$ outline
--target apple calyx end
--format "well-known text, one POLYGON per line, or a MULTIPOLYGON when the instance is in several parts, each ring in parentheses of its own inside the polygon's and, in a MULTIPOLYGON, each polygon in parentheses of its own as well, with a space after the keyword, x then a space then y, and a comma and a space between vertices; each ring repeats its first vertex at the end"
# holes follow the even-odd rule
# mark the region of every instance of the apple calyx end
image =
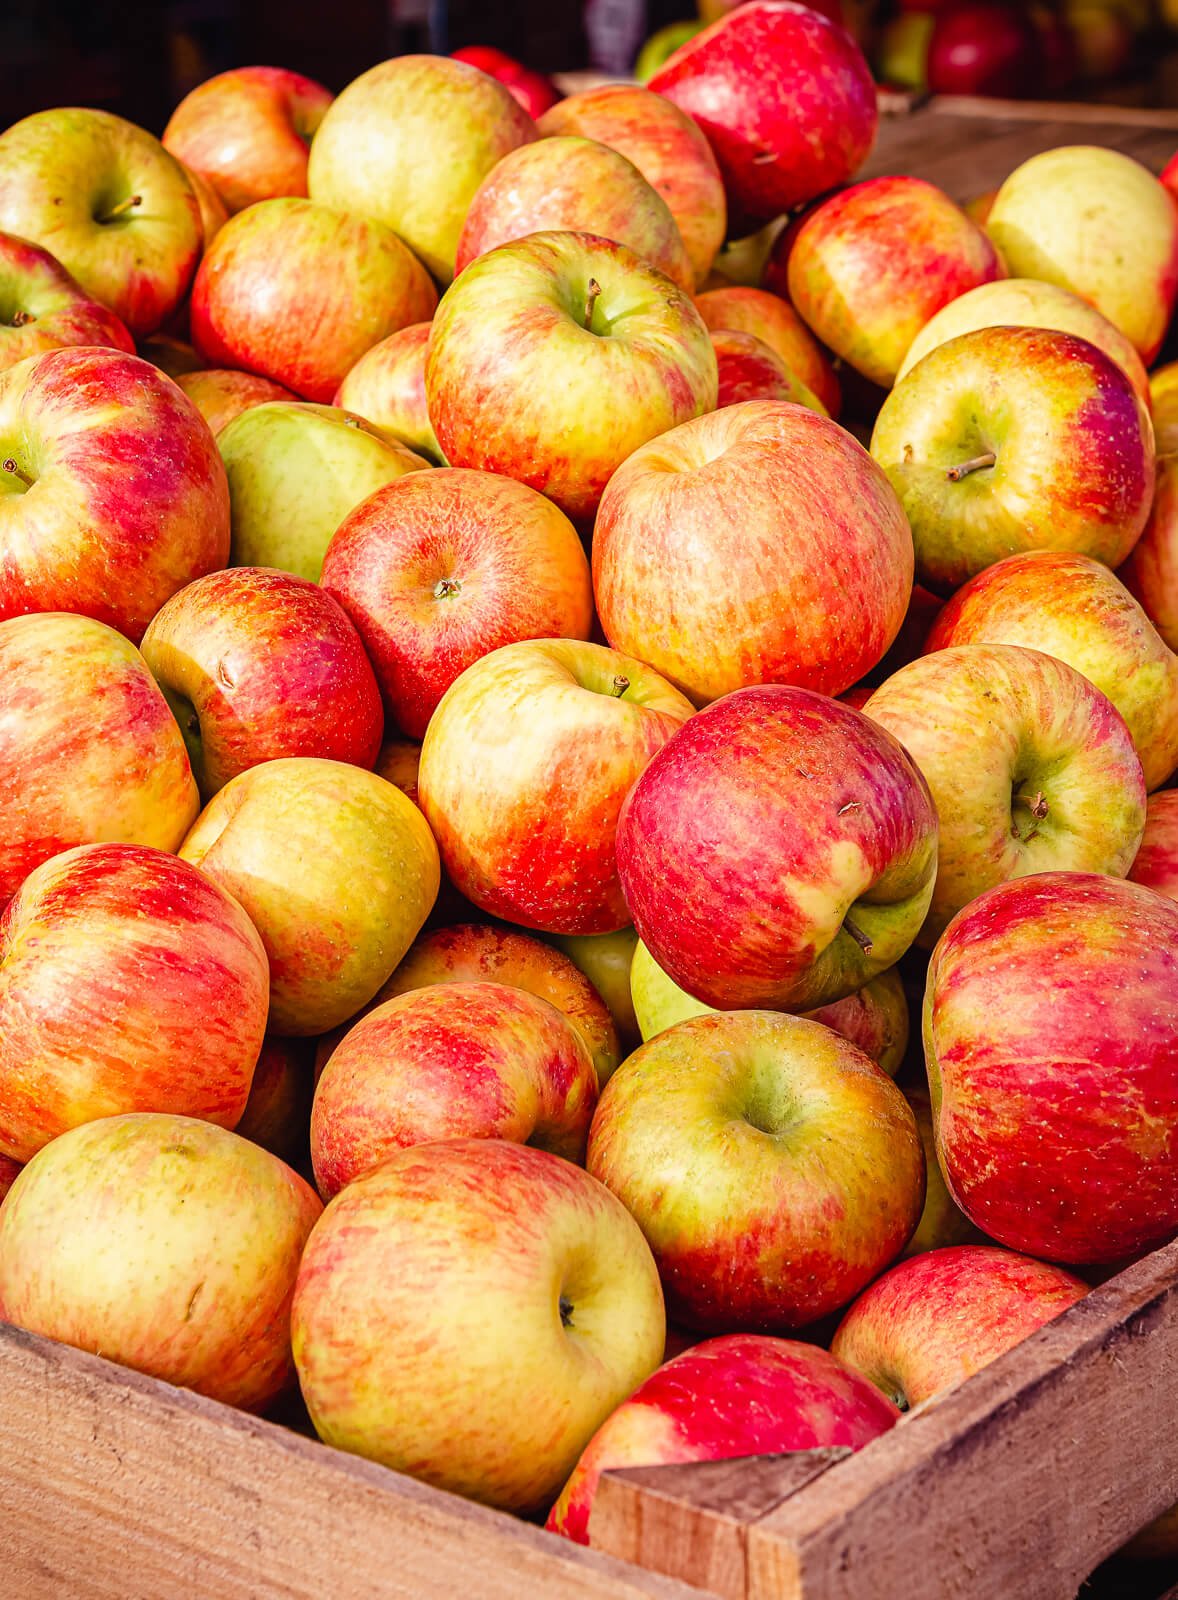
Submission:
POLYGON ((946 469, 946 478, 952 482, 958 482, 975 472, 992 468, 996 463, 997 458, 995 451, 986 451, 973 458, 946 469))
POLYGON ((460 580, 453 578, 444 578, 438 580, 433 589, 433 598, 439 600, 457 595, 461 592, 462 585, 460 580))
POLYGON ((565 1296, 561 1295, 558 1302, 559 1315, 562 1327, 567 1328, 572 1325, 573 1305, 565 1296))

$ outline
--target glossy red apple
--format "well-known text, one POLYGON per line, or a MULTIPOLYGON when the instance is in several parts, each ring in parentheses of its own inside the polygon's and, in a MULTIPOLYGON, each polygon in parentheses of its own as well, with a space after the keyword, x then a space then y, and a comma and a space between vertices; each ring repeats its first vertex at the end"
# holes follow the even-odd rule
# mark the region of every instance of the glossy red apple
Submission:
POLYGON ((1043 52, 1038 30, 1022 5, 984 1, 948 7, 937 19, 928 46, 927 83, 931 93, 1021 98, 1036 91, 1043 66, 1043 52))
POLYGON ((50 252, 14 234, 0 233, 0 370, 33 355, 70 345, 107 345, 134 354, 134 342, 119 317, 84 291, 50 252))
POLYGON ((829 415, 837 418, 840 408, 840 386, 831 364, 806 325, 786 299, 761 288, 734 285, 708 290, 696 297, 696 306, 710 331, 731 330, 755 336, 768 345, 785 364, 819 399, 829 415))
POLYGON ((1148 803, 1145 828, 1140 848, 1129 874, 1131 880, 1178 900, 1178 791, 1166 790, 1151 796, 1148 803))

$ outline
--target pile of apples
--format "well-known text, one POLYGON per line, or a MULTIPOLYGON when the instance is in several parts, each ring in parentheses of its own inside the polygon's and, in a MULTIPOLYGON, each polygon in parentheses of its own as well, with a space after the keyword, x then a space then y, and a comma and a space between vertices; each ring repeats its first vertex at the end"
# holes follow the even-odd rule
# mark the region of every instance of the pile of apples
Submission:
POLYGON ((853 181, 875 138, 877 103, 864 54, 839 23, 791 0, 752 0, 675 52, 650 85, 596 88, 528 115, 526 85, 451 59, 411 56, 376 65, 338 95, 269 67, 229 72, 192 92, 158 140, 108 113, 43 111, 0 134, 0 1143, 0 1317, 238 1406, 264 1411, 296 1382, 323 1439, 584 1541, 603 1467, 865 1444, 1085 1294, 1091 1279, 1178 1233, 1178 791, 1178 437, 1178 370, 1153 373, 1178 293, 1178 208, 1166 185, 1124 155, 1093 148, 1051 150, 1013 171, 981 226, 929 183, 902 176, 853 181), (759 286, 714 278, 720 246, 786 216, 759 286), (908 996, 924 991, 923 1053, 908 1050, 908 996))

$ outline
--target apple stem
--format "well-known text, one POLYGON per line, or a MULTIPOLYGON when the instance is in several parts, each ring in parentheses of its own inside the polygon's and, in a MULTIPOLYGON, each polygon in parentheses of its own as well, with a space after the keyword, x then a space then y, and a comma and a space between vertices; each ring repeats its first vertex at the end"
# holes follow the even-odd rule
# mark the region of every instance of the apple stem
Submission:
POLYGON ((613 697, 620 698, 626 693, 630 686, 630 679, 622 675, 617 675, 613 679, 610 693, 613 697))
POLYGON ((1012 799, 1012 805, 1026 805, 1030 810, 1032 817, 1039 821, 1044 820, 1049 814, 1049 805, 1045 796, 1042 791, 1038 791, 1033 797, 1017 792, 1012 799))
POLYGON ((588 284, 584 321, 584 326, 588 331, 591 327, 592 316, 595 304, 602 291, 600 285, 595 278, 590 277, 588 284))
POLYGON ((142 196, 138 194, 133 194, 117 204, 106 214, 95 219, 101 224, 112 222, 130 210, 142 204, 142 196))
POLYGON ((435 599, 441 599, 458 594, 462 587, 458 580, 450 578, 443 578, 438 580, 434 588, 433 593, 435 599))
POLYGON ((10 457, 3 461, 3 470, 15 476, 28 488, 33 487, 34 479, 23 470, 14 458, 10 457))
POLYGON ((870 955, 873 949, 873 941, 849 918, 844 918, 843 925, 844 930, 854 939, 866 955, 870 955))
POLYGON ((996 454, 992 451, 988 451, 946 470, 946 476, 949 481, 958 482, 975 472, 993 467, 996 463, 996 454))
POLYGON ((17 310, 11 319, 10 326, 17 328, 23 327, 35 320, 32 314, 24 310, 17 310))

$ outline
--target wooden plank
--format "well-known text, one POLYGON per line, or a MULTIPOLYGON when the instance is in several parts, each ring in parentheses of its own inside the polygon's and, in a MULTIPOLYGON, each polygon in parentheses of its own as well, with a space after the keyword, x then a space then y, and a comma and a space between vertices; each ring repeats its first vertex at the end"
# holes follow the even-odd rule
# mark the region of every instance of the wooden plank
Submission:
POLYGON ((1172 1400, 1178 1389, 1178 1249, 1175 1242, 1113 1278, 1022 1344, 802 1490, 748 1529, 748 1600, 873 1600, 897 1594, 908 1600, 1072 1600, 1082 1579, 1152 1518, 1178 1500, 1178 1437, 1172 1400))
POLYGON ((512 1518, 478 1507, 255 1418, 0 1323, 0 1544, 3 1591, 14 1600, 345 1600, 420 1600, 461 1595, 483 1600, 520 1600, 521 1594, 575 1600, 700 1600, 700 1591, 570 1544, 512 1518))
POLYGON ((606 1471, 599 1484, 590 1517, 593 1547, 648 1569, 695 1584, 727 1600, 745 1600, 747 1585, 746 1549, 749 1526, 850 1453, 847 1449, 824 1449, 773 1455, 606 1471))

